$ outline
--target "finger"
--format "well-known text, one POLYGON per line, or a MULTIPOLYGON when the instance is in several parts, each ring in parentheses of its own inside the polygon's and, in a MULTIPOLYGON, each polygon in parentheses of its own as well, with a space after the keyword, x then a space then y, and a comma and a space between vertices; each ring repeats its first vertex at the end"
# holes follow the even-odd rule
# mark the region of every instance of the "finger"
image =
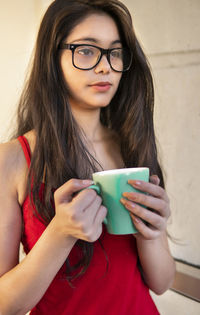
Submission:
POLYGON ((151 176, 150 177, 150 182, 158 186, 159 186, 160 182, 160 180, 158 176, 157 175, 153 175, 151 176))
POLYGON ((138 204, 140 204, 157 211, 161 216, 165 217, 169 217, 170 213, 169 207, 167 202, 164 200, 148 195, 140 193, 132 192, 127 192, 123 193, 123 196, 127 198, 128 200, 138 204))
POLYGON ((145 238, 146 240, 150 240, 154 239, 158 237, 160 233, 161 232, 157 230, 153 230, 146 225, 141 219, 137 217, 132 214, 131 213, 131 217, 135 226, 139 233, 135 235, 136 237, 136 238, 141 236, 145 238))
POLYGON ((147 193, 158 198, 165 200, 167 202, 169 202, 169 200, 165 191, 163 188, 152 183, 147 182, 143 181, 133 180, 129 180, 128 183, 136 189, 147 193))
POLYGON ((131 202, 126 200, 125 201, 123 200, 122 202, 126 208, 128 210, 134 215, 138 217, 155 228, 159 230, 163 230, 165 228, 166 222, 166 218, 159 215, 158 214, 131 202))
POLYGON ((94 182, 90 180, 71 179, 68 181, 60 187, 54 192, 54 197, 55 201, 60 203, 65 202, 70 202, 72 199, 72 195, 77 192, 89 186, 94 182))
POLYGON ((98 195, 96 193, 96 196, 94 200, 92 202, 85 210, 85 212, 90 219, 91 217, 92 222, 93 222, 96 215, 98 211, 102 204, 102 198, 98 195))
MULTIPOLYGON (((92 242, 98 239, 100 236, 102 232, 102 223, 107 213, 107 208, 103 206, 100 205, 100 206, 95 213, 94 209, 93 207, 92 215, 88 215, 87 226, 86 224, 87 228, 89 226, 90 228, 89 230, 87 229, 87 233, 85 234, 86 238, 86 240, 92 242)), ((83 213, 82 214, 83 216, 83 213)))
POLYGON ((102 201, 101 197, 97 195, 96 191, 92 189, 85 189, 76 195, 76 197, 72 200, 72 204, 73 204, 78 208, 82 210, 84 210, 88 212, 88 216, 92 215, 92 210, 94 213, 94 208, 99 208, 102 202, 102 201))
POLYGON ((102 204, 96 214, 95 218, 94 219, 94 224, 97 226, 102 223, 105 218, 107 214, 107 208, 104 206, 102 204))

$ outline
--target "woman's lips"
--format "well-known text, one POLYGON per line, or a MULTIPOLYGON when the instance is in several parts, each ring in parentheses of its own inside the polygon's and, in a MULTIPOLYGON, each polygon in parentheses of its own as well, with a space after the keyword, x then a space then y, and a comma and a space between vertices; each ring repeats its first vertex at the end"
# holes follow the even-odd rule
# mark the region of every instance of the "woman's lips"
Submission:
POLYGON ((89 86, 96 90, 102 92, 109 90, 111 86, 111 83, 109 82, 99 82, 95 83, 89 86))

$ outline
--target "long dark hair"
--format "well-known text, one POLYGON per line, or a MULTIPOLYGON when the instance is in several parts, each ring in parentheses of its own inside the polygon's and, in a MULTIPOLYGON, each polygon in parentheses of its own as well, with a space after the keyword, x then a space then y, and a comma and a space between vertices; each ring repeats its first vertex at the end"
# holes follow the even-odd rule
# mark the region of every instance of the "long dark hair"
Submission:
MULTIPOLYGON (((37 210, 36 214, 47 226, 55 214, 55 210, 52 202, 53 196, 52 191, 60 186, 71 178, 90 178, 92 173, 98 169, 98 163, 89 153, 82 140, 82 132, 72 114, 68 100, 68 90, 60 66, 60 52, 59 47, 75 26, 91 13, 104 12, 113 18, 118 28, 122 43, 132 51, 133 59, 130 69, 123 74, 117 91, 109 105, 101 110, 101 121, 104 126, 114 131, 120 139, 121 153, 125 167, 145 166, 150 168, 151 174, 157 174, 161 180, 161 186, 164 186, 162 172, 158 161, 153 122, 154 92, 152 78, 148 63, 133 30, 131 15, 126 7, 119 0, 55 0, 49 7, 41 23, 37 39, 32 69, 21 97, 18 109, 18 126, 15 137, 23 134, 31 130, 35 131, 36 141, 30 167, 28 185, 30 195, 32 190, 33 200, 37 210), (42 202, 38 195, 43 177, 45 171, 45 188, 42 202)), ((82 268, 79 274, 85 271, 92 257, 92 244, 79 240, 78 245, 82 248, 83 258, 76 267, 82 268)), ((68 268, 68 272, 73 269, 68 268)))

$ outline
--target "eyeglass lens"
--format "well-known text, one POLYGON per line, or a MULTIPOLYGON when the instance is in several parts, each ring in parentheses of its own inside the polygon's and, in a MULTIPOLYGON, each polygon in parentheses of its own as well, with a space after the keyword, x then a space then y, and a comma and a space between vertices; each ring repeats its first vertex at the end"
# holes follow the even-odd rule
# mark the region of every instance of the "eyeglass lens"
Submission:
MULTIPOLYGON (((74 63, 76 67, 83 69, 89 69, 95 66, 98 62, 101 55, 101 52, 97 47, 93 47, 85 45, 86 46, 82 46, 76 47, 76 48, 74 52, 74 63)), ((117 48, 110 51, 110 56, 109 61, 111 65, 112 68, 117 71, 123 71, 127 69, 130 65, 131 59, 130 52, 125 49, 117 48)))

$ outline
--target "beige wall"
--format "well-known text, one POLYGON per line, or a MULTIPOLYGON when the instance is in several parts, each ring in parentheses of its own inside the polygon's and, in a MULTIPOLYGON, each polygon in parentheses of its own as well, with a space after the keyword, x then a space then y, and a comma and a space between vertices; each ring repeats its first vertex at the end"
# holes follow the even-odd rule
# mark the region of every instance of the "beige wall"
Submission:
POLYGON ((13 117, 18 99, 22 88, 30 56, 34 46, 35 38, 41 15, 49 1, 45 0, 14 0, 8 1, 0 0, 0 36, 1 40, 0 61, 0 86, 1 90, 0 97, 0 141, 5 141, 8 137, 10 130, 10 124, 13 125, 13 117))
MULTIPOLYGON (((147 1, 135 0, 122 0, 131 10, 136 31, 149 58, 152 65, 154 75, 156 94, 155 120, 157 136, 160 144, 160 150, 163 163, 166 173, 166 184, 171 199, 172 215, 172 221, 169 228, 171 235, 180 239, 183 245, 170 244, 172 252, 174 256, 196 264, 200 264, 199 240, 200 236, 199 219, 200 215, 199 198, 200 193, 199 184, 199 172, 200 148, 199 144, 200 132, 200 43, 199 39, 200 29, 200 0, 151 0, 147 1)), ((0 64, 1 73, 0 80, 1 91, 0 120, 0 141, 5 140, 7 136, 8 122, 14 110, 23 83, 24 77, 30 54, 33 48, 35 36, 42 12, 51 1, 47 0, 24 0, 8 1, 0 0, 0 17, 1 53, 0 64)))
POLYGON ((1 89, 0 98, 0 133, 1 141, 6 136, 7 130, 13 110, 15 106, 22 84, 24 78, 25 70, 33 43, 33 39, 35 30, 35 16, 34 1, 26 1, 22 0, 14 1, 8 1, 0 0, 0 36, 1 40, 0 63, 1 74, 0 77, 0 85, 1 89))
POLYGON ((200 264, 200 252, 199 248, 200 230, 200 187, 199 183, 200 171, 199 167, 200 155, 200 87, 200 43, 199 39, 200 33, 200 0, 152 0, 148 1, 134 0, 122 0, 131 10, 136 31, 143 45, 148 56, 153 69, 155 84, 156 97, 155 116, 156 132, 159 142, 162 161, 166 174, 166 183, 168 192, 171 200, 172 218, 169 227, 169 231, 172 236, 180 239, 181 245, 170 242, 170 246, 173 254, 176 257, 196 264, 200 264))

